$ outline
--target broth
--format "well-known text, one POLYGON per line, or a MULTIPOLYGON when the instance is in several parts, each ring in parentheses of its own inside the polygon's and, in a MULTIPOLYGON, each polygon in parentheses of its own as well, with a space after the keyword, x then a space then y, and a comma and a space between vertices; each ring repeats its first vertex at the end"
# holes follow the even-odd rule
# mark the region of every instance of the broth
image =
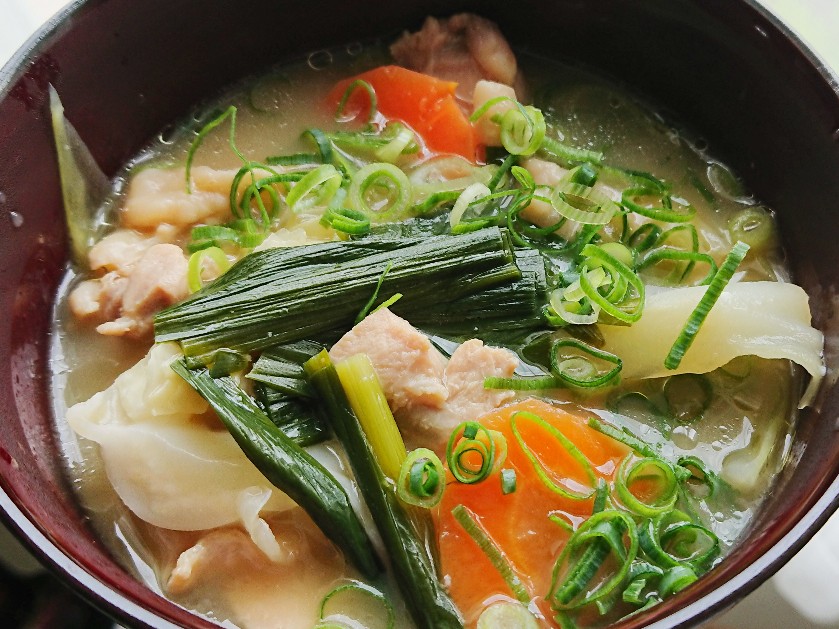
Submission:
MULTIPOLYGON (((205 531, 169 530, 145 522, 124 505, 108 479, 97 444, 75 434, 65 421, 68 408, 103 390, 147 353, 149 344, 101 335, 69 313, 68 294, 84 277, 69 272, 57 299, 51 366, 57 425, 71 482, 97 533, 120 561, 156 592, 222 623, 251 627, 311 627, 317 623, 318 605, 334 584, 360 576, 299 509, 267 517, 291 557, 286 563, 267 564, 241 528, 226 527, 230 537, 222 541, 244 557, 241 563, 217 558, 222 571, 208 574, 195 586, 178 589, 170 580, 181 555, 200 544, 205 531)), ((660 446, 659 454, 669 461, 693 455, 727 483, 726 491, 693 502, 698 520, 718 537, 723 551, 740 540, 787 455, 801 383, 800 370, 786 360, 769 360, 746 356, 697 379, 689 375, 626 380, 594 394, 566 388, 545 393, 554 404, 628 429, 644 442, 660 446), (679 387, 688 390, 709 386, 714 396, 694 421, 695 409, 679 409, 674 416, 664 417, 658 411, 674 408, 679 387)), ((528 80, 528 97, 563 135, 558 139, 578 148, 605 151, 608 166, 648 172, 671 185, 672 196, 696 207, 699 241, 719 260, 731 245, 729 222, 746 208, 761 207, 724 165, 712 157, 703 140, 678 127, 627 91, 584 70, 521 53, 518 58, 528 80)), ((323 52, 241 84, 163 132, 119 176, 108 208, 125 203, 127 182, 141 170, 185 163, 198 130, 231 104, 238 106, 235 145, 247 156, 283 155, 311 151, 311 144, 298 134, 305 128, 335 128, 334 113, 318 105, 336 82, 382 64, 388 57, 380 46, 350 46, 346 50, 323 52)), ((480 335, 487 343, 513 348, 522 360, 517 375, 536 373, 546 364, 545 346, 556 332, 539 331, 513 339, 496 331, 480 335)), ((737 271, 736 281, 790 281, 780 248, 772 245, 759 255, 750 255, 737 271)), ((237 167, 242 163, 230 149, 226 132, 215 132, 205 137, 195 163, 219 169, 237 167)), ((285 212, 274 226, 295 234, 297 244, 329 237, 329 232, 307 213, 285 212)), ((395 584, 389 576, 375 584, 394 602, 398 628, 415 626, 395 584)), ((331 441, 314 448, 337 469, 349 473, 349 464, 339 445, 331 441)), ((463 611, 471 627, 489 600, 516 600, 501 591, 463 611)), ((457 334, 432 336, 433 342, 450 356, 463 337, 457 334)), ((462 578, 443 556, 443 583, 462 578)), ((376 606, 362 602, 357 617, 377 614, 376 606)), ((569 260, 557 258, 552 272, 568 272, 569 260)), ((184 247, 190 235, 184 230, 169 239, 184 247)), ((650 284, 667 283, 663 275, 650 284)))

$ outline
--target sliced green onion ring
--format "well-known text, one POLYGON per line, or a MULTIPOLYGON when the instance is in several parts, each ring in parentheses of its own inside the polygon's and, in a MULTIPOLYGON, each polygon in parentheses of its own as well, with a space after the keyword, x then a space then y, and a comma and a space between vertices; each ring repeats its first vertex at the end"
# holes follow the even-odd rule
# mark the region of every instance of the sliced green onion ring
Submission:
POLYGON ((678 466, 687 470, 691 474, 682 481, 683 485, 690 487, 700 485, 706 487, 706 493, 701 497, 706 498, 713 496, 717 489, 720 482, 719 478, 714 472, 710 471, 704 462, 696 456, 692 455, 687 455, 679 458, 677 462, 678 466))
POLYGON ((477 422, 468 421, 460 424, 451 434, 448 441, 446 451, 446 459, 450 471, 457 481, 466 484, 473 484, 483 481, 491 474, 493 470, 501 465, 506 457, 506 441, 502 435, 496 431, 492 431, 477 422), (503 442, 503 452, 497 452, 503 442), (476 463, 475 458, 480 460, 476 463))
POLYGON ((597 478, 591 463, 573 442, 564 435, 561 431, 538 415, 525 411, 517 411, 510 416, 510 428, 513 435, 521 449, 533 466, 534 470, 541 481, 548 489, 559 495, 572 500, 586 500, 592 497, 596 490, 597 478), (581 466, 592 486, 590 490, 585 492, 576 491, 565 486, 557 484, 553 479, 550 470, 546 470, 542 463, 527 444, 518 426, 521 420, 531 421, 546 430, 577 463, 581 466))
POLYGON ((370 605, 358 603, 353 604, 353 597, 359 597, 365 599, 372 599, 380 610, 377 621, 373 625, 365 624, 366 629, 394 629, 396 621, 394 607, 384 594, 377 589, 361 581, 351 580, 334 588, 322 599, 319 610, 319 628, 335 626, 340 627, 350 627, 358 624, 350 614, 358 609, 368 609, 370 605))
POLYGON ((499 119, 492 118, 499 124, 502 144, 509 154, 525 156, 532 155, 542 146, 546 131, 546 125, 543 113, 539 109, 532 106, 525 106, 514 99, 507 96, 501 96, 490 99, 472 114, 470 121, 475 122, 488 112, 490 108, 502 102, 510 102, 515 106, 501 114, 499 119))
POLYGON ((563 324, 582 325, 591 325, 598 321, 600 313, 600 306, 591 303, 588 299, 578 301, 570 301, 561 299, 554 299, 559 291, 553 291, 550 298, 550 306, 555 316, 559 318, 563 324))
POLYGON ((689 262, 681 271, 677 270, 675 274, 677 283, 682 282, 692 270, 694 265, 698 262, 708 264, 709 270, 706 276, 692 285, 705 285, 709 284, 718 270, 715 262, 709 254, 691 251, 685 251, 666 246, 653 249, 647 252, 639 262, 637 268, 638 272, 664 261, 689 262))
POLYGON ((641 253, 653 247, 657 243, 662 231, 660 227, 653 223, 645 223, 626 238, 626 244, 636 252, 641 253))
POLYGON ((672 510, 678 497, 678 483, 671 465, 658 458, 647 457, 638 459, 631 455, 623 459, 618 469, 615 482, 615 488, 624 507, 639 516, 651 518, 668 511, 672 510), (655 494, 649 502, 638 497, 632 490, 632 485, 639 481, 658 485, 655 494))
POLYGON ((573 338, 556 340, 551 347, 550 354, 550 362, 551 372, 554 376, 570 386, 588 389, 604 386, 616 379, 622 369, 622 361, 618 356, 592 346, 573 338), (595 360, 613 366, 605 371, 596 364, 595 360), (572 352, 561 352, 565 348, 571 348, 572 352))
POLYGON ((328 208, 321 221, 336 230, 347 234, 357 236, 369 233, 371 225, 369 218, 359 211, 348 208, 338 207, 340 208, 328 208))
POLYGON ((230 268, 230 262, 227 257, 221 249, 215 246, 211 246, 197 251, 191 255, 188 262, 187 277, 187 281, 188 287, 191 293, 195 293, 202 288, 204 284, 202 276, 204 268, 204 260, 209 259, 217 269, 219 276, 230 268))
POLYGON ((501 482, 502 494, 506 495, 516 491, 517 483, 517 477, 515 469, 510 468, 506 468, 501 470, 500 474, 501 482))
POLYGON ((383 162, 394 163, 412 144, 416 142, 416 137, 412 130, 406 126, 398 123, 392 123, 398 126, 395 136, 385 145, 377 149, 374 153, 375 157, 383 162))
POLYGON ((310 171, 297 182, 286 197, 286 202, 291 210, 297 213, 304 211, 314 206, 327 205, 341 186, 342 176, 332 164, 323 164, 310 171))
POLYGON ((404 217, 411 201, 411 184, 404 172, 393 164, 380 162, 366 165, 355 173, 351 180, 349 192, 349 202, 352 207, 365 215, 373 222, 384 222, 397 221, 404 217), (373 187, 384 189, 375 208, 368 202, 368 194, 373 187))
POLYGON ((775 223, 772 212, 761 206, 753 206, 740 211, 729 219, 728 227, 732 240, 746 242, 754 251, 762 251, 778 245, 778 237, 775 223))
POLYGON ((477 629, 539 629, 539 624, 531 612, 523 604, 506 601, 499 601, 492 604, 483 610, 477 621, 477 629))
POLYGON ((593 515, 580 526, 569 539, 558 558, 553 570, 551 586, 547 597, 554 610, 561 611, 578 609, 612 595, 625 579, 637 554, 639 545, 635 522, 628 514, 613 509, 609 509, 593 515), (603 577, 596 584, 592 582, 610 555, 613 556, 616 567, 612 573, 603 577))
POLYGON ((589 225, 604 225, 610 222, 619 210, 618 204, 599 192, 582 184, 567 181, 556 184, 550 197, 550 202, 554 210, 562 216, 579 223, 589 225))
POLYGON ((500 134, 502 144, 509 153, 524 156, 532 155, 541 147, 546 131, 546 125, 542 111, 532 106, 522 106, 517 103, 517 108, 506 111, 502 116, 500 122, 500 134))
POLYGON ((491 191, 487 186, 480 182, 476 182, 468 186, 458 197, 450 213, 449 220, 451 228, 454 229, 461 221, 465 212, 469 206, 490 195, 491 191))
POLYGON ((445 487, 445 473, 442 463, 437 455, 432 451, 426 448, 419 448, 410 452, 401 467, 397 483, 397 495, 405 503, 424 508, 430 508, 437 505, 442 498, 445 487))
POLYGON ((704 573, 720 554, 720 541, 712 531, 692 521, 688 515, 681 511, 673 509, 654 518, 646 520, 638 527, 639 544, 647 557, 659 567, 667 569, 682 565, 689 565, 698 573, 704 573))
POLYGON ((666 598, 684 589, 689 585, 698 580, 698 576, 690 566, 680 565, 667 570, 661 579, 659 586, 660 594, 662 598, 666 598))
POLYGON ((352 94, 359 89, 363 89, 368 95, 370 102, 370 106, 367 119, 368 124, 372 124, 375 119, 377 112, 377 97, 374 89, 370 83, 361 79, 356 79, 348 85, 338 105, 335 115, 335 119, 341 122, 345 122, 353 118, 346 118, 344 112, 347 104, 352 94))
POLYGON ((587 297, 607 314, 615 319, 624 323, 633 323, 639 320, 642 315, 645 297, 645 289, 643 283, 634 271, 606 250, 597 245, 587 244, 582 249, 581 254, 584 259, 580 266, 580 284, 587 297), (613 284, 612 292, 606 296, 601 295, 597 288, 588 279, 588 271, 597 267, 602 267, 611 275, 613 284))
POLYGON ((621 203, 627 210, 648 218, 668 223, 678 223, 691 221, 696 213, 695 207, 686 202, 682 203, 668 194, 645 187, 635 187, 625 190, 622 194, 621 203), (638 202, 641 197, 653 197, 657 200, 649 204, 645 204, 638 202), (661 205, 654 205, 657 201, 661 205), (677 206, 673 207, 674 200, 677 206))

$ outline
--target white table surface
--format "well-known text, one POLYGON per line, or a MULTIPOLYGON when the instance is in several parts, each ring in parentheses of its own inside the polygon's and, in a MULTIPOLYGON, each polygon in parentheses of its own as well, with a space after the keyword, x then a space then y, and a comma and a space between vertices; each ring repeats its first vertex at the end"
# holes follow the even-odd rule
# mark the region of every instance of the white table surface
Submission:
MULTIPOLYGON (((776 575, 738 605, 712 623, 715 628, 762 629, 778 627, 808 629, 823 627, 839 629, 839 517, 837 513, 802 551, 776 575)), ((839 71, 839 0, 759 0, 788 25, 830 66, 839 71)), ((66 0, 0 0, 0 66, 28 39, 35 29, 66 4, 66 0)), ((0 560, 18 572, 29 573, 38 569, 36 564, 4 530, 0 530, 0 560)))

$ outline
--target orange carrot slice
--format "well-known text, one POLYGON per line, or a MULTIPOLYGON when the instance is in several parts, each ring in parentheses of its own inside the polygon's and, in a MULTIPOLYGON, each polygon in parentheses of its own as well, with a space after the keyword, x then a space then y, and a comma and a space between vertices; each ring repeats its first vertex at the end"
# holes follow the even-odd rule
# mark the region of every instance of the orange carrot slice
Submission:
MULTIPOLYGON (((387 119, 400 120, 412 128, 422 139, 429 150, 436 152, 458 154, 474 162, 478 143, 472 125, 457 104, 454 94, 457 83, 442 80, 397 66, 390 65, 377 68, 337 83, 328 96, 330 106, 337 107, 348 86, 355 80, 364 80, 372 86, 376 94, 379 112, 387 119)), ((364 90, 356 89, 345 106, 347 112, 364 113, 369 109, 369 98, 364 90)))
MULTIPOLYGON (((515 492, 503 495, 499 469, 482 482, 466 485, 451 478, 435 516, 442 569, 452 597, 472 627, 488 601, 514 597, 509 587, 488 558, 452 515, 452 509, 459 504, 464 505, 487 534, 500 549, 538 606, 549 589, 553 565, 570 533, 552 520, 550 516, 572 523, 579 523, 590 515, 593 507, 593 498, 573 499, 551 490, 538 475, 536 466, 515 436, 511 419, 515 415, 515 426, 522 441, 550 481, 575 493, 586 495, 593 490, 592 481, 584 466, 568 452, 545 424, 559 431, 572 442, 591 464, 595 478, 611 479, 619 462, 628 452, 628 448, 588 426, 584 418, 542 401, 529 399, 496 411, 478 420, 488 429, 499 431, 507 439, 508 455, 502 467, 515 470, 517 480, 515 492), (545 423, 531 419, 535 415, 545 423)), ((542 611, 546 618, 552 618, 546 606, 542 611)))

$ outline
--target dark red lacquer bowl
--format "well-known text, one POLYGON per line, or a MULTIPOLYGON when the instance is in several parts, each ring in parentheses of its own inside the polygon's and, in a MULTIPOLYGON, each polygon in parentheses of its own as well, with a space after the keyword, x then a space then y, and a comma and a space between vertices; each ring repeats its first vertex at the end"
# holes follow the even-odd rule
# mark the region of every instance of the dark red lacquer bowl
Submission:
POLYGON ((839 503, 839 392, 829 376, 837 370, 835 290, 839 277, 839 92, 836 79, 802 44, 751 0, 519 0, 377 2, 253 0, 92 0, 73 4, 27 44, 0 73, 0 505, 10 526, 46 564, 100 608, 127 624, 142 626, 212 626, 149 591, 116 563, 93 536, 64 479, 51 421, 46 355, 53 297, 67 258, 60 189, 48 114, 48 83, 56 86, 70 118, 108 175, 112 173, 169 122, 183 115, 191 105, 245 74, 302 52, 417 27, 425 15, 471 10, 498 21, 514 44, 548 56, 576 60, 618 79, 668 109, 709 140, 712 150, 742 174, 759 197, 777 210, 795 278, 810 294, 816 325, 827 333, 829 375, 815 408, 803 412, 790 461, 748 536, 719 567, 693 586, 628 625, 682 626, 698 623, 751 591, 805 543, 839 503))

